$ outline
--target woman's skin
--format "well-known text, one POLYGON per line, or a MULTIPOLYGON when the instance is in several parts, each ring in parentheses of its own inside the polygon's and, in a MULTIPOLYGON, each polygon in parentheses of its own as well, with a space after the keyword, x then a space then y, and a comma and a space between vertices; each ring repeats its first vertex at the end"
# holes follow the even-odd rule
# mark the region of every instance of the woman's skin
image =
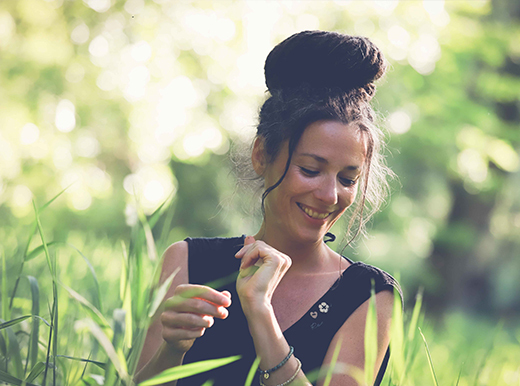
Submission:
MULTIPOLYGON (((338 279, 338 271, 348 268, 350 263, 324 244, 323 238, 331 227, 354 201, 358 190, 358 181, 365 161, 366 147, 364 136, 357 127, 334 121, 317 121, 307 126, 296 148, 287 174, 282 183, 268 195, 265 201, 265 218, 260 230, 255 236, 247 236, 244 246, 235 256, 243 261, 236 285, 238 294, 260 362, 260 369, 268 369, 277 365, 289 353, 289 346, 282 333, 303 316, 308 310, 332 285, 338 279)), ((174 244, 166 251, 162 275, 164 279, 178 267, 181 269, 168 293, 165 309, 159 321, 155 321, 149 329, 139 366, 146 365, 136 377, 139 382, 167 368, 181 364, 185 352, 189 350, 195 339, 202 336, 206 328, 210 328, 215 317, 225 319, 232 300, 228 291, 220 292, 207 287, 188 284, 188 244, 183 241, 174 244)), ((344 323, 330 343, 323 366, 329 364, 337 344, 342 341, 337 362, 364 369, 364 330, 368 304, 367 300, 344 323)), ((252 161, 256 173, 264 178, 266 187, 273 185, 283 173, 288 155, 287 142, 283 144, 281 151, 271 164, 267 160, 262 139, 258 137, 253 146, 252 161)), ((389 290, 376 294, 376 307, 378 319, 378 351, 375 370, 379 369, 389 342, 389 332, 394 296, 389 290)), ((294 355, 287 363, 271 375, 265 385, 276 385, 286 381, 295 373, 298 365, 294 355)), ((331 386, 358 386, 354 378, 344 373, 332 376, 331 386)), ((311 385, 300 369, 296 384, 311 385)))

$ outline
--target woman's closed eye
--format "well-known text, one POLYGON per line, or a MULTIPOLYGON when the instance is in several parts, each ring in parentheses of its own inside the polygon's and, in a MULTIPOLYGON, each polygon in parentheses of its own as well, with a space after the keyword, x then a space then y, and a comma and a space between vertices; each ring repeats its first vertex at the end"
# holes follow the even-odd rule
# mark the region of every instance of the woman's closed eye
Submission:
MULTIPOLYGON (((347 178, 343 177, 338 177, 339 180, 342 185, 347 187, 355 185, 357 182, 358 178, 354 179, 347 178)), ((308 168, 300 167, 301 172, 305 175, 311 177, 317 176, 320 172, 321 171, 309 169, 308 168)))
POLYGON ((310 176, 315 176, 319 174, 319 171, 315 170, 308 169, 303 167, 300 167, 301 172, 305 175, 310 176))

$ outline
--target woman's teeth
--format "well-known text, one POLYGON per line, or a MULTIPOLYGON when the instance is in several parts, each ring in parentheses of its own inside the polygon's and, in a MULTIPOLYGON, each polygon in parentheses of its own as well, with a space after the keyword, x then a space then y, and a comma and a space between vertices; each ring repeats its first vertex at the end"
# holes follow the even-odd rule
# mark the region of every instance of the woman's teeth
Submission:
POLYGON ((312 210, 306 207, 302 206, 300 206, 304 212, 312 218, 317 219, 324 219, 329 216, 330 213, 319 213, 312 210))

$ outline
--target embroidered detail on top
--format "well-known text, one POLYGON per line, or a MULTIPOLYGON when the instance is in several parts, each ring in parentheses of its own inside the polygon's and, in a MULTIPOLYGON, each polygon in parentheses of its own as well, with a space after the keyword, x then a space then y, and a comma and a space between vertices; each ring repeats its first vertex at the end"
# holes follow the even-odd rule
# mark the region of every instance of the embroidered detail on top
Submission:
POLYGON ((325 302, 323 302, 319 304, 319 309, 321 313, 327 313, 329 309, 329 305, 325 302))
POLYGON ((315 323, 312 323, 310 327, 311 327, 312 330, 316 329, 323 325, 323 322, 318 323, 314 322, 315 323))
POLYGON ((310 316, 314 319, 316 319, 318 315, 319 314, 315 311, 311 311, 310 314, 310 316))

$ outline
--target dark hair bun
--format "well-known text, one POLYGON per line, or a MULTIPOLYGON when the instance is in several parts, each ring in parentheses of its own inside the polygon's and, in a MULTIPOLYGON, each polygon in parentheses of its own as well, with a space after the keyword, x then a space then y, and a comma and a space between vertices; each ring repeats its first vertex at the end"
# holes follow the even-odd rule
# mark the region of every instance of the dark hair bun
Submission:
POLYGON ((339 88, 344 92, 364 88, 370 98, 375 91, 375 87, 372 83, 384 74, 386 67, 385 60, 380 50, 367 38, 322 31, 304 31, 295 34, 278 44, 269 54, 265 63, 265 75, 267 88, 271 91, 279 89, 294 88, 306 85, 312 88, 339 88))

